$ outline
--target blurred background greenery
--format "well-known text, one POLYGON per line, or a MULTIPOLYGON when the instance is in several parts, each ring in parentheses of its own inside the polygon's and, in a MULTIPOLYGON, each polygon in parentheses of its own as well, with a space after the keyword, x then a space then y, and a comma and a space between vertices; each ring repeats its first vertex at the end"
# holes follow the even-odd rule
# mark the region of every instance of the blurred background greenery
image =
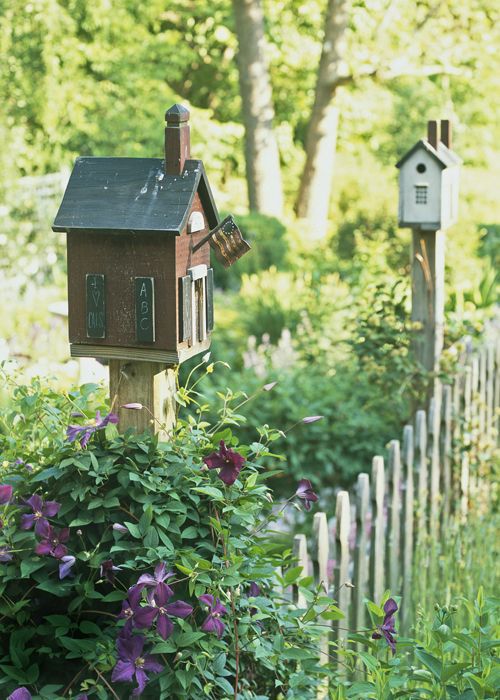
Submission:
POLYGON ((256 60, 271 92, 267 106, 273 122, 266 127, 279 148, 279 163, 268 162, 275 182, 281 180, 285 203, 281 213, 247 195, 248 175, 245 165, 245 133, 248 145, 250 112, 244 39, 255 31, 242 14, 242 0, 151 0, 147 4, 133 0, 4 0, 0 7, 0 285, 3 312, 0 316, 0 359, 14 359, 26 375, 51 374, 62 389, 78 381, 78 363, 69 360, 65 321, 54 304, 65 299, 65 240, 50 229, 73 158, 79 155, 162 156, 164 110, 177 101, 191 110, 193 156, 203 159, 220 210, 234 213, 254 250, 228 271, 217 266, 216 328, 211 357, 229 362, 231 369, 214 372, 204 380, 208 401, 227 386, 250 393, 267 382, 278 380, 277 387, 248 404, 246 439, 255 434, 255 425, 264 422, 283 429, 306 415, 322 414, 325 420, 294 429, 283 443, 294 476, 307 476, 331 485, 348 484, 404 425, 419 394, 421 374, 409 355, 409 231, 397 227, 397 159, 424 135, 427 119, 451 118, 455 126, 454 149, 463 159, 459 221, 447 234, 447 358, 452 360, 456 342, 464 333, 477 334, 497 303, 499 243, 500 126, 498 96, 500 83, 498 6, 494 0, 340 0, 328 4, 323 0, 252 0, 246 5, 261 14, 263 35, 256 60), (332 185, 326 176, 328 209, 323 235, 316 235, 306 217, 295 217, 316 138, 316 167, 331 167, 332 185), (326 149, 313 130, 321 95, 333 127, 338 117, 338 132, 326 149), (325 88, 320 78, 320 58, 333 49, 334 80, 325 88), (331 34, 327 20, 332 7, 346 21, 331 34))

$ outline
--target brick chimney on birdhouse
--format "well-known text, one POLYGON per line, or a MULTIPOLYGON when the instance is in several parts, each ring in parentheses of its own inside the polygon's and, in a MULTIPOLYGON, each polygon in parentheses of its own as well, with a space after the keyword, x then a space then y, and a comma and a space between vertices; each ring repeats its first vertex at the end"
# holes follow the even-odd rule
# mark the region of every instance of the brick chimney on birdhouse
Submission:
POLYGON ((190 159, 190 131, 189 122, 190 112, 180 104, 176 104, 166 111, 165 116, 166 123, 165 132, 165 171, 167 175, 179 175, 183 173, 185 161, 190 159))

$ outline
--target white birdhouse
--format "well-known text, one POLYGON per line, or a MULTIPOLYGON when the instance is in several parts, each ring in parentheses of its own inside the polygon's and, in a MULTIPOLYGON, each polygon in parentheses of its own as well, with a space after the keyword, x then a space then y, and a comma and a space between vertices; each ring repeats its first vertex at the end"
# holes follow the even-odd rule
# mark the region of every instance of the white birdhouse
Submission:
POLYGON ((456 221, 458 209, 459 175, 459 167, 462 161, 451 149, 451 126, 449 120, 441 120, 440 126, 436 121, 428 121, 428 137, 417 142, 401 159, 396 166, 399 170, 399 226, 425 230, 444 230, 456 221))

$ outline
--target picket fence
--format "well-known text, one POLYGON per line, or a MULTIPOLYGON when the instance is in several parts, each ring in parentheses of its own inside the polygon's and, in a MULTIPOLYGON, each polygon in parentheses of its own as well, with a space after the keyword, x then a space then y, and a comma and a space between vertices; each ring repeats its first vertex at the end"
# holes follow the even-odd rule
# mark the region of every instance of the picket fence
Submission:
MULTIPOLYGON (((294 537, 294 553, 305 575, 312 575, 336 601, 346 617, 326 632, 322 645, 324 663, 328 660, 328 641, 332 640, 343 646, 349 629, 360 630, 367 625, 366 598, 373 600, 378 604, 387 588, 393 594, 402 596, 399 616, 400 632, 409 626, 412 613, 412 578, 415 574, 414 559, 419 548, 429 548, 429 543, 445 536, 451 518, 460 518, 465 526, 472 501, 476 507, 480 490, 483 498, 491 498, 491 482, 485 487, 497 447, 500 409, 500 343, 498 339, 474 352, 466 350, 451 385, 436 382, 428 410, 417 410, 414 423, 404 426, 402 441, 392 440, 388 447, 387 467, 383 456, 373 457, 371 473, 360 473, 352 493, 346 490, 337 492, 335 515, 330 519, 324 511, 314 514, 314 533, 309 541, 303 533, 294 537)), ((300 606, 306 606, 296 590, 295 597, 300 606)), ((429 575, 419 569, 418 576, 429 575)))

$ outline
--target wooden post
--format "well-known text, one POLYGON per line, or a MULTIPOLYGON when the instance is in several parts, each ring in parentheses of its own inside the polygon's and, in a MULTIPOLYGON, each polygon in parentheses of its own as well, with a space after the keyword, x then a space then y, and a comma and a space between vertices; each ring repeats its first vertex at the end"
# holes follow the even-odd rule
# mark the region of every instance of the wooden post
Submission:
POLYGON ((389 567, 389 586, 392 594, 396 594, 400 593, 400 569, 401 547, 401 471, 400 444, 398 440, 391 440, 389 450, 389 478, 391 487, 389 509, 389 522, 387 542, 387 555, 389 567))
POLYGON ((493 421, 494 411, 494 394, 495 364, 494 347, 490 343, 487 348, 487 372, 486 395, 486 410, 487 438, 489 447, 492 448, 494 439, 493 433, 494 427, 493 421))
POLYGON ((122 433, 130 428, 141 433, 148 430, 159 434, 160 439, 166 440, 176 423, 176 372, 172 367, 157 363, 138 361, 110 360, 109 364, 110 382, 110 396, 113 409, 119 416, 119 428, 122 433), (138 403, 146 407, 140 410, 123 409, 122 406, 129 403, 138 403))
POLYGON ((445 231, 423 231, 419 229, 412 229, 412 262, 411 266, 412 284, 412 321, 420 324, 420 328, 414 332, 413 346, 416 359, 428 372, 436 372, 438 368, 440 355, 442 351, 443 343, 444 311, 444 271, 445 249, 445 231))
POLYGON ((384 502, 385 486, 384 463, 383 457, 379 456, 374 456, 372 466, 372 533, 370 555, 370 560, 372 591, 372 596, 376 604, 380 604, 381 599, 384 591, 384 573, 385 569, 384 554, 385 547, 384 542, 385 535, 384 520, 384 502))
POLYGON ((472 375, 471 368, 466 366, 465 371, 464 400, 464 407, 463 411, 464 425, 462 436, 463 442, 461 454, 461 473, 460 477, 461 493, 461 513, 463 518, 467 517, 469 500, 470 460, 469 456, 470 446, 471 416, 472 375))
POLYGON ((365 473, 358 474, 356 489, 357 493, 357 506, 356 510, 357 528, 355 559, 355 587, 354 591, 355 603, 354 628, 358 630, 364 627, 366 618, 366 613, 364 600, 368 595, 369 568, 368 565, 368 542, 367 523, 370 501, 370 484, 369 475, 365 473))
POLYGON ((446 384, 443 388, 443 398, 441 416, 440 451, 441 452, 442 474, 443 510, 443 532, 447 526, 450 515, 453 496, 452 491, 452 470, 451 466, 452 454, 452 387, 446 384))
POLYGON ((337 571, 335 596, 336 595, 338 602, 338 606, 345 616, 345 619, 340 621, 337 632, 337 637, 339 646, 343 646, 343 642, 347 637, 347 630, 339 628, 349 628, 349 609, 351 597, 351 588, 346 583, 350 584, 349 572, 350 566, 349 538, 351 523, 351 518, 349 494, 347 491, 342 491, 337 494, 336 509, 336 524, 337 558, 336 567, 337 571))
POLYGON ((415 442, 415 454, 416 470, 418 474, 418 483, 417 487, 418 491, 417 530, 417 542, 421 542, 425 538, 425 534, 427 521, 427 504, 428 482, 427 457, 427 441, 426 412, 422 410, 418 410, 416 417, 415 442))
POLYGON ((403 532, 403 597, 402 614, 406 631, 409 627, 409 621, 411 617, 412 605, 413 552, 414 544, 414 478, 413 474, 414 466, 414 433, 413 426, 406 424, 403 434, 403 448, 402 452, 404 473, 405 493, 404 501, 403 532))
POLYGON ((434 385, 434 393, 430 403, 428 431, 429 433, 429 453, 430 475, 430 507, 429 530, 432 540, 436 542, 440 536, 438 531, 439 521, 438 516, 441 497, 440 490, 440 474, 441 470, 440 457, 440 432, 441 420, 442 388, 441 382, 435 380, 434 385))
MULTIPOLYGON (((327 515, 323 512, 315 513, 313 522, 315 543, 312 556, 315 573, 316 582, 324 587, 324 592, 327 596, 330 591, 328 572, 329 542, 327 515)), ((319 661, 320 665, 326 665, 329 661, 329 646, 331 621, 321 621, 325 628, 325 632, 321 634, 320 643, 320 657, 319 661)), ((317 699, 326 698, 328 694, 328 682, 321 684, 317 694, 317 699)))

